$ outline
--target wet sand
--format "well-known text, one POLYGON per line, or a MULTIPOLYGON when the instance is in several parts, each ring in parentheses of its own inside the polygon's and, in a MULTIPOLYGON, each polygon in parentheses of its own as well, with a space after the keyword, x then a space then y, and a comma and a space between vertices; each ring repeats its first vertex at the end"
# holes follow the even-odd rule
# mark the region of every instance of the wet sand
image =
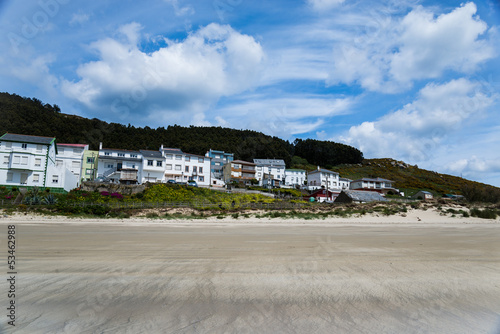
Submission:
MULTIPOLYGON (((48 224, 39 217, 9 221, 17 226, 17 316, 15 329, 8 325, 6 316, 2 316, 0 332, 13 333, 468 333, 500 333, 500 224, 483 221, 454 221, 443 223, 363 223, 319 221, 306 222, 277 220, 173 221, 50 220, 48 224)), ((6 253, 6 233, 8 220, 1 219, 0 244, 6 253)), ((8 288, 5 278, 0 286, 4 308, 8 288)))

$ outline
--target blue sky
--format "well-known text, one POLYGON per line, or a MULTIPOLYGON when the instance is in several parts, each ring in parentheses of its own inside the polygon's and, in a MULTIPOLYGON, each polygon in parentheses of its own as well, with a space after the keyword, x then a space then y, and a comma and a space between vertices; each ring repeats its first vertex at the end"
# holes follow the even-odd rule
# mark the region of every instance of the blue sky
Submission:
POLYGON ((41 0, 28 3, 8 0, 0 3, 0 91, 38 98, 44 102, 59 105, 64 113, 138 126, 165 127, 172 124, 217 126, 256 130, 288 140, 310 138, 347 143, 361 149, 367 158, 394 158, 428 169, 500 186, 500 119, 498 110, 500 93, 500 6, 498 1, 417 1, 313 0, 279 1, 217 0, 195 1, 184 0, 116 1, 41 0))

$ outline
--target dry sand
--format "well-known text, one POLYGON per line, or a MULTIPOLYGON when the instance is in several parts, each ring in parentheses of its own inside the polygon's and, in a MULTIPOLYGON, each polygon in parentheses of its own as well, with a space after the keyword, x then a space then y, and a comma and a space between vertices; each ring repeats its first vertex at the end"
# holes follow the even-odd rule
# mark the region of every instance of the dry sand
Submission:
MULTIPOLYGON (((468 333, 500 333, 500 221, 443 217, 432 211, 411 211, 407 216, 343 218, 310 221, 267 219, 215 219, 184 221, 168 221, 141 219, 119 220, 91 220, 20 216, 0 218, 0 244, 6 258, 7 224, 16 224, 17 235, 16 328, 9 326, 5 314, 0 321, 0 332, 13 333, 468 333)), ((8 286, 4 278, 0 285, 2 308, 6 307, 8 286)), ((2 271, 7 272, 5 260, 2 271)))

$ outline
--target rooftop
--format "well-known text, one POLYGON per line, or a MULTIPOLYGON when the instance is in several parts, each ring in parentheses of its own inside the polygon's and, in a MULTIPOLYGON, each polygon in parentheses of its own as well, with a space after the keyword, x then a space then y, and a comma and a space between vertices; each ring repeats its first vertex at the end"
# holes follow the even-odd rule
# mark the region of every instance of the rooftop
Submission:
POLYGON ((23 135, 7 133, 5 133, 1 138, 0 136, 0 140, 4 141, 15 142, 31 143, 36 144, 50 144, 55 141, 55 137, 43 137, 39 136, 23 135))

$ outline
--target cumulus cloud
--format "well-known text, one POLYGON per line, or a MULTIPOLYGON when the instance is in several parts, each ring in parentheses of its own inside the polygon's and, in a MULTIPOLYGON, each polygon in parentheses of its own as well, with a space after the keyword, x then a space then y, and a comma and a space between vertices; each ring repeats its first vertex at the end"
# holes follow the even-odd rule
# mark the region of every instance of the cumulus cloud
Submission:
POLYGON ((471 73, 483 62, 494 57, 494 49, 491 41, 483 38, 487 33, 487 25, 475 15, 477 10, 476 4, 469 2, 448 13, 437 16, 431 11, 421 6, 417 7, 401 19, 397 20, 390 16, 380 17, 367 17, 367 22, 375 25, 369 27, 359 36, 349 41, 343 41, 333 51, 333 68, 328 80, 329 84, 334 85, 340 83, 357 83, 367 90, 392 93, 410 88, 414 80, 439 78, 447 69, 460 73, 471 73))
POLYGON ((373 122, 365 122, 359 125, 351 127, 347 136, 342 139, 346 142, 359 148, 366 156, 375 157, 390 157, 397 158, 412 162, 425 161, 432 157, 435 150, 449 135, 463 128, 475 116, 479 116, 490 106, 494 103, 495 97, 482 92, 482 88, 479 83, 475 83, 462 78, 440 85, 431 82, 421 90, 417 99, 413 102, 394 112, 388 114, 373 122))
MULTIPOLYGON (((68 96, 95 110, 110 110, 124 117, 131 113, 158 114, 160 110, 164 113, 181 111, 186 114, 192 114, 185 121, 194 115, 202 113, 222 96, 239 93, 252 87, 257 79, 264 56, 263 48, 250 36, 239 33, 227 25, 211 24, 191 33, 184 41, 168 41, 166 46, 150 53, 143 52, 138 46, 142 37, 140 31, 142 27, 135 22, 121 27, 119 31, 126 39, 108 38, 94 42, 91 47, 96 53, 99 59, 78 66, 77 73, 81 79, 77 81, 63 81, 62 90, 68 96)), ((199 114, 195 119, 199 123, 204 123, 199 114)))

